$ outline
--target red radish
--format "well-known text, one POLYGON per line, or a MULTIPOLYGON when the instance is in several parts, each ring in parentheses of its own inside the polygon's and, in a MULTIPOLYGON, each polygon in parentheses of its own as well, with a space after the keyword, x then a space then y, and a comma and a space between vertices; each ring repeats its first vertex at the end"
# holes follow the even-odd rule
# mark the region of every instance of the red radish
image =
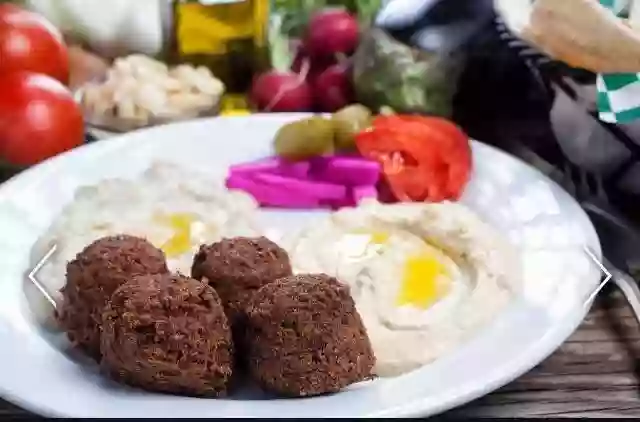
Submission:
POLYGON ((391 190, 388 184, 385 180, 380 180, 376 186, 376 189, 378 193, 378 200, 382 203, 394 203, 399 201, 397 199, 391 190))
POLYGON ((314 98, 321 111, 328 112, 334 112, 352 103, 354 98, 353 86, 350 76, 350 68, 344 64, 336 64, 329 67, 318 76, 313 82, 313 88, 314 98))
POLYGON ((272 112, 295 112, 310 111, 313 106, 313 95, 311 86, 306 80, 310 67, 309 61, 305 61, 301 67, 301 71, 297 74, 293 72, 274 70, 264 73, 253 80, 250 96, 250 101, 254 107, 261 111, 272 112))
POLYGON ((263 74, 256 79, 252 85, 250 97, 253 104, 259 111, 288 112, 298 112, 311 110, 313 103, 313 97, 311 88, 309 84, 297 74, 292 72, 284 72, 272 71, 263 74))
POLYGON ((310 20, 308 26, 308 30, 305 40, 305 48, 310 56, 315 58, 340 56, 349 55, 354 52, 357 46, 359 38, 359 28, 357 19, 346 11, 327 9, 319 12, 313 15, 310 20))
POLYGON ((325 70, 330 66, 336 63, 336 57, 310 58, 302 43, 297 49, 291 66, 291 70, 296 73, 301 73, 303 64, 307 62, 309 63, 309 71, 306 80, 313 85, 313 81, 325 70))
POLYGON ((303 63, 309 59, 301 45, 300 47, 298 47, 295 53, 294 58, 291 65, 291 71, 296 72, 294 73, 299 73, 301 69, 303 63))
POLYGON ((291 70, 296 73, 300 73, 302 69, 302 65, 306 62, 309 61, 311 69, 314 67, 312 63, 309 58, 309 55, 303 43, 299 43, 292 48, 295 52, 293 60, 291 66, 291 70))

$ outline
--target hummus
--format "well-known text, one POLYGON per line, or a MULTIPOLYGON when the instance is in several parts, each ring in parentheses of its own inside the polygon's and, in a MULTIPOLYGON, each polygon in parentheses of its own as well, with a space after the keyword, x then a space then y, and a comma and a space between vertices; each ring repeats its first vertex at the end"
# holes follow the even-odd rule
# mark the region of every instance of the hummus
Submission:
POLYGON ((221 184, 213 183, 207 175, 171 164, 158 162, 154 164, 136 179, 106 179, 94 185, 81 187, 76 190, 73 200, 67 205, 33 246, 30 259, 32 267, 55 243, 58 249, 39 271, 39 280, 58 301, 60 297, 59 290, 65 284, 66 263, 88 245, 101 237, 123 233, 145 238, 164 251, 171 270, 189 274, 194 254, 201 244, 215 242, 225 237, 258 235, 259 229, 254 219, 257 208, 256 202, 247 194, 237 191, 229 191, 221 184))
POLYGON ((365 324, 377 358, 375 373, 380 376, 395 376, 423 366, 454 348, 492 319, 509 301, 519 284, 519 257, 516 251, 492 228, 480 220, 472 211, 457 203, 384 205, 374 201, 364 203, 356 208, 342 209, 298 234, 288 245, 296 272, 321 272, 329 274, 350 285, 353 298, 365 324))

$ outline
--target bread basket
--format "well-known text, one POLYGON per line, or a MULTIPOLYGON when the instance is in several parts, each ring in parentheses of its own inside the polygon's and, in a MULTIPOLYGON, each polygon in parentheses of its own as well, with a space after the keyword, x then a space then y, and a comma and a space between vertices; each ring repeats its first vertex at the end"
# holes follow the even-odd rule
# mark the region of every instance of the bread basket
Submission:
MULTIPOLYGON (((495 0, 497 14, 494 25, 496 33, 507 49, 517 55, 541 83, 549 97, 549 126, 558 148, 548 148, 545 159, 560 170, 567 161, 588 171, 602 174, 607 192, 612 201, 631 218, 640 220, 640 121, 629 124, 613 124, 599 119, 596 104, 596 73, 640 72, 640 33, 630 28, 629 21, 618 19, 595 0, 536 0, 536 8, 532 8, 529 0, 495 0), (513 13, 518 2, 531 9, 530 15, 513 13)), ((537 145, 529 145, 534 150, 537 145)))

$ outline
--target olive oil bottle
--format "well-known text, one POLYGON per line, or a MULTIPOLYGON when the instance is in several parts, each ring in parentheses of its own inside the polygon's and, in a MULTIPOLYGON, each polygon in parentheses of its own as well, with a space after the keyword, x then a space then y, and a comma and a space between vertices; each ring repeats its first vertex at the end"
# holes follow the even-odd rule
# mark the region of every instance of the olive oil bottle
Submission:
POLYGON ((267 33, 269 21, 269 0, 201 0, 197 1, 183 0, 173 0, 173 17, 170 61, 195 65, 203 65, 211 69, 215 76, 225 83, 227 92, 233 97, 232 101, 242 101, 242 95, 247 92, 255 75, 268 67, 268 52, 267 33))

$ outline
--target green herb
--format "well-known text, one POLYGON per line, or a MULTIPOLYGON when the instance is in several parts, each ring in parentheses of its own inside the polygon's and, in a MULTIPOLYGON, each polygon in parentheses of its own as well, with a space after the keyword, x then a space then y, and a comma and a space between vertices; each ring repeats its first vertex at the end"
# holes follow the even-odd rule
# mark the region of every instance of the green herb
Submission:
POLYGON ((379 110, 382 106, 387 106, 398 112, 431 114, 447 117, 451 114, 452 98, 457 86, 457 77, 462 67, 462 58, 458 56, 442 56, 413 48, 396 40, 380 28, 371 28, 363 34, 357 50, 353 57, 353 80, 357 98, 359 102, 373 110, 379 110))
POLYGON ((373 22, 377 13, 380 8, 382 4, 382 0, 355 0, 356 6, 356 11, 358 18, 361 25, 366 27, 370 26, 373 22))

